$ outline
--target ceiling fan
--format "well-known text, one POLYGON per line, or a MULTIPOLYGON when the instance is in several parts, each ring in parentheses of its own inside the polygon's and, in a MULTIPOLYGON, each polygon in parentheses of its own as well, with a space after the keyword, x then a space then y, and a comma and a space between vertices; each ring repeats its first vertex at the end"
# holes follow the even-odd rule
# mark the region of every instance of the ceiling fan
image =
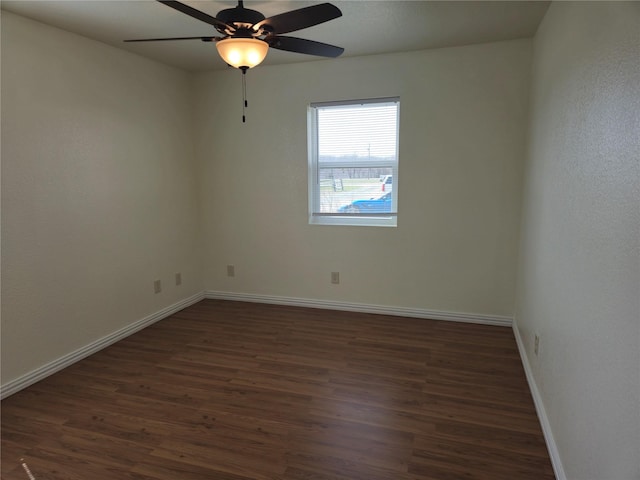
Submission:
POLYGON ((329 2, 290 11, 267 18, 261 12, 243 7, 243 0, 239 0, 236 7, 222 10, 214 17, 178 1, 156 0, 183 13, 213 26, 222 36, 179 37, 125 40, 125 42, 137 42, 187 40, 198 39, 205 42, 216 42, 217 51, 226 63, 245 72, 263 61, 267 54, 269 48, 318 56, 336 58, 344 52, 343 48, 321 42, 281 35, 303 29, 329 21, 341 16, 342 12, 329 2))

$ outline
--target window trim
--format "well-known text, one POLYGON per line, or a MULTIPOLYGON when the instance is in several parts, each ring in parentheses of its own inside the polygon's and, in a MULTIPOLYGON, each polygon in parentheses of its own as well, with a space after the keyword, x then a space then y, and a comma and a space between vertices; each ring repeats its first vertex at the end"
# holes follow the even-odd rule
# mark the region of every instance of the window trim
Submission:
MULTIPOLYGON (((307 110, 308 150, 308 203, 309 225, 316 225, 378 226, 397 227, 398 207, 398 187, 399 141, 400 119, 400 96, 338 101, 318 102, 310 103, 307 110), (324 107, 375 104, 383 104, 386 103, 395 103, 397 108, 396 133, 396 148, 395 161, 372 161, 366 163, 366 167, 384 167, 391 168, 394 181, 394 187, 392 191, 392 199, 396 212, 394 213, 366 214, 320 213, 320 195, 319 174, 320 166, 318 156, 318 108, 324 107)), ((323 162, 322 168, 358 168, 363 167, 363 163, 335 162, 323 162)))

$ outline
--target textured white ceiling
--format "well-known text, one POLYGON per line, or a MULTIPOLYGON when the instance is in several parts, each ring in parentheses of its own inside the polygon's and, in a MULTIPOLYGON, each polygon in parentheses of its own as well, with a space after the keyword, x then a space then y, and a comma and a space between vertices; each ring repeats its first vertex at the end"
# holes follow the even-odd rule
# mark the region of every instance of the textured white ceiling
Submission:
MULTIPOLYGON (((289 35, 337 45, 345 48, 344 56, 357 56, 498 41, 533 36, 549 5, 547 1, 448 1, 353 0, 349 1, 332 1, 343 13, 343 17, 289 35)), ((227 68, 218 56, 214 44, 196 40, 169 42, 135 43, 123 43, 123 39, 219 35, 212 27, 153 0, 48 0, 42 1, 2 0, 3 9, 190 71, 204 71, 227 68)), ((245 7, 260 11, 267 17, 322 2, 280 0, 274 1, 256 1, 246 0, 245 7)), ((271 49, 265 64, 277 64, 312 61, 320 58, 271 49)), ((182 2, 213 16, 219 11, 236 5, 235 1, 199 1, 186 0, 182 2)))

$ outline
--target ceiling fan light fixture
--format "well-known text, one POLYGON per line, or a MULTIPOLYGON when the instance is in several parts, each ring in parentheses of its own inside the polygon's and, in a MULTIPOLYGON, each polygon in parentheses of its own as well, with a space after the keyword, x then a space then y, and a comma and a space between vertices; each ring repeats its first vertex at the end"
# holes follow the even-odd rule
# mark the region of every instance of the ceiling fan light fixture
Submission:
POLYGON ((215 44, 219 54, 226 63, 236 68, 252 68, 260 64, 264 59, 268 52, 269 46, 265 41, 252 38, 235 38, 231 37, 220 40, 215 44))

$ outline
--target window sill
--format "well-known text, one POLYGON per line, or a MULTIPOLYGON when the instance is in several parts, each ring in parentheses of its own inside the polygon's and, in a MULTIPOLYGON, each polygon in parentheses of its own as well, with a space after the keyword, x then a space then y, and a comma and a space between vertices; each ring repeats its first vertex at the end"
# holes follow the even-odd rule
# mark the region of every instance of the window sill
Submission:
POLYGON ((331 215, 310 215, 309 220, 309 225, 323 225, 346 226, 388 227, 397 227, 397 215, 387 216, 361 216, 331 215))

